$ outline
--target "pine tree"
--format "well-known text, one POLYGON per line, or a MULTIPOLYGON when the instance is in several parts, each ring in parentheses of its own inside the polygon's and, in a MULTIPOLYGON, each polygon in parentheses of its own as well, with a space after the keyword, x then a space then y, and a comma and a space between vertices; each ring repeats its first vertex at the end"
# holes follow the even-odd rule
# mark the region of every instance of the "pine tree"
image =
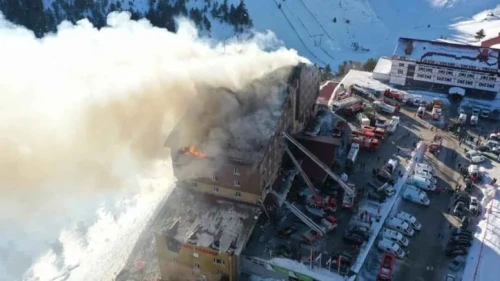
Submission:
POLYGON ((480 29, 477 33, 476 32, 475 39, 480 40, 484 38, 485 36, 485 34, 484 29, 480 29))
POLYGON ((371 58, 369 59, 363 64, 362 69, 366 71, 370 71, 370 72, 374 70, 377 63, 377 61, 375 59, 371 58))
POLYGON ((206 16, 207 15, 204 15, 203 20, 206 30, 209 32, 211 31, 211 24, 209 20, 206 16))

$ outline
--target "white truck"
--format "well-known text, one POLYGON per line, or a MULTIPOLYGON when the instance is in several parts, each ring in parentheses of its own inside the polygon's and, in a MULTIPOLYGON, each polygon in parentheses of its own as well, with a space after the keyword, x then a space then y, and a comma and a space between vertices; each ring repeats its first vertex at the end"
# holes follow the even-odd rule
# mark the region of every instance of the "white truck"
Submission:
POLYGON ((477 125, 479 117, 480 111, 480 109, 478 108, 473 108, 472 111, 472 113, 470 121, 470 125, 475 126, 477 125))
POLYGON ((396 111, 396 107, 392 106, 381 101, 374 101, 373 103, 374 107, 381 111, 381 112, 389 114, 394 114, 396 111))
POLYGON ((422 227, 421 223, 415 217, 409 213, 403 211, 399 211, 396 215, 396 217, 402 219, 411 225, 414 230, 420 231, 422 227))
POLYGON ((330 106, 331 110, 334 111, 348 107, 357 103, 361 101, 358 98, 354 97, 349 97, 349 98, 339 101, 337 101, 333 102, 330 106))
POLYGON ((412 236, 414 235, 414 231, 412 227, 407 223, 403 220, 398 218, 393 217, 386 220, 385 225, 386 227, 400 232, 408 236, 412 236))
POLYGON ((414 203, 426 206, 429 206, 430 202, 430 200, 425 192, 411 185, 406 185, 402 188, 404 188, 403 193, 403 198, 414 203))
POLYGON ((387 239, 381 239, 378 243, 377 245, 380 250, 385 252, 390 253, 401 259, 405 257, 405 253, 398 244, 387 239))
POLYGON ((409 244, 409 240, 404 235, 397 231, 384 227, 383 227, 381 231, 381 236, 385 239, 387 239, 397 243, 401 246, 407 247, 409 244))
POLYGON ((461 124, 465 124, 467 120, 467 115, 465 113, 461 113, 458 119, 458 122, 461 124))
POLYGON ((386 130, 389 134, 393 134, 397 128, 400 122, 400 117, 398 116, 392 116, 391 120, 390 120, 388 125, 387 126, 386 130))
POLYGON ((348 153, 346 161, 347 162, 347 166, 351 168, 355 165, 356 159, 360 148, 359 144, 355 143, 353 143, 352 142, 351 147, 348 153))
POLYGON ((370 119, 363 113, 358 113, 356 117, 358 122, 361 127, 366 126, 370 126, 370 119))
POLYGON ((408 177, 407 184, 412 185, 424 190, 429 191, 435 191, 436 189, 436 185, 429 179, 422 176, 418 174, 408 177))

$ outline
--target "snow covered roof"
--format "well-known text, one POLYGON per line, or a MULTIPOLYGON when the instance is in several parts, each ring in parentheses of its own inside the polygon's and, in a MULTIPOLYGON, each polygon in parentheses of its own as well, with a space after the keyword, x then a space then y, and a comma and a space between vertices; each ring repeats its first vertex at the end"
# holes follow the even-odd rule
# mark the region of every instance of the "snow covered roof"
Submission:
POLYGON ((392 61, 389 58, 385 57, 381 57, 378 61, 376 66, 374 70, 373 71, 374 73, 389 74, 391 70, 392 65, 392 61))
POLYGON ((218 252, 227 252, 233 250, 235 254, 239 254, 244 246, 256 222, 254 218, 259 213, 259 208, 254 206, 222 199, 205 194, 193 193, 177 187, 169 197, 158 216, 158 220, 153 227, 156 233, 160 233, 165 236, 183 243, 209 248, 218 244, 218 252))
POLYGON ((394 53, 395 57, 403 58, 409 60, 439 63, 443 63, 449 66, 464 68, 477 68, 480 70, 497 72, 500 67, 499 62, 499 49, 490 48, 437 41, 433 41, 407 38, 399 38, 397 46, 394 53))

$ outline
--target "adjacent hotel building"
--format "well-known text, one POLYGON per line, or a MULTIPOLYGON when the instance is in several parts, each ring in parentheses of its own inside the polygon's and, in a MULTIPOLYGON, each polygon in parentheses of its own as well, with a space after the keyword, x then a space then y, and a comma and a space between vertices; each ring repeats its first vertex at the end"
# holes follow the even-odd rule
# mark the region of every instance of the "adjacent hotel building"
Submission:
POLYGON ((499 50, 493 48, 449 43, 407 38, 400 38, 391 60, 392 64, 387 78, 391 84, 407 87, 424 89, 443 93, 464 95, 484 99, 494 99, 500 90, 500 71, 499 50))

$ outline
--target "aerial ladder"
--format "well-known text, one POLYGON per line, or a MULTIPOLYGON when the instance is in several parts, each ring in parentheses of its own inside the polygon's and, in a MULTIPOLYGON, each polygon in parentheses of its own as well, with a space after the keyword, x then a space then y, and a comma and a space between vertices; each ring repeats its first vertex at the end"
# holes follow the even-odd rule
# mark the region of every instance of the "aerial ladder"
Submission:
POLYGON ((325 164, 320 160, 313 154, 310 152, 301 144, 290 135, 288 133, 284 132, 283 131, 282 135, 298 148, 305 154, 314 162, 319 166, 341 186, 347 194, 351 196, 355 196, 355 192, 352 187, 351 187, 347 184, 325 164))

